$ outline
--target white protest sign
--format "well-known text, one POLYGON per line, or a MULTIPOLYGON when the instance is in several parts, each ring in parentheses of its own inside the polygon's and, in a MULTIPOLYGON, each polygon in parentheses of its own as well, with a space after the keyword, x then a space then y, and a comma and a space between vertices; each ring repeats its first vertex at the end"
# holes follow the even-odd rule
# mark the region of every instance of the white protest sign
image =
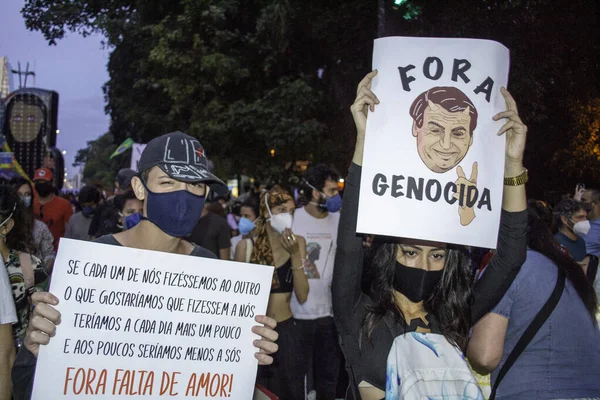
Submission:
POLYGON ((146 144, 142 144, 135 143, 132 147, 131 160, 131 164, 130 168, 135 171, 138 171, 138 164, 140 160, 142 154, 146 146, 146 144))
POLYGON ((262 266, 62 239, 55 264, 50 292, 58 297, 62 321, 49 345, 41 348, 37 365, 32 400, 61 399, 179 398, 252 399, 258 363, 254 355, 257 350, 252 343, 259 337, 250 331, 255 324, 254 315, 265 314, 270 290, 273 268, 262 266))
POLYGON ((505 138, 496 134, 506 120, 493 121, 491 117, 507 108, 499 89, 507 84, 509 65, 509 50, 499 43, 485 40, 389 37, 375 40, 372 66, 379 71, 372 84, 372 90, 380 101, 374 112, 368 115, 357 226, 358 232, 492 248, 496 247, 502 203, 505 138))

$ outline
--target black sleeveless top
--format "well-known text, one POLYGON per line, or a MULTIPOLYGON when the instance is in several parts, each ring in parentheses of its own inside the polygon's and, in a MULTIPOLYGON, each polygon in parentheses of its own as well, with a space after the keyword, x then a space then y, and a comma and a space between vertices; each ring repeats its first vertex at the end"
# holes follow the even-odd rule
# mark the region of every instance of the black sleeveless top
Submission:
POLYGON ((275 268, 274 270, 271 289, 270 293, 291 293, 293 290, 293 275, 291 270, 292 266, 291 259, 288 259, 288 261, 279 267, 275 268))

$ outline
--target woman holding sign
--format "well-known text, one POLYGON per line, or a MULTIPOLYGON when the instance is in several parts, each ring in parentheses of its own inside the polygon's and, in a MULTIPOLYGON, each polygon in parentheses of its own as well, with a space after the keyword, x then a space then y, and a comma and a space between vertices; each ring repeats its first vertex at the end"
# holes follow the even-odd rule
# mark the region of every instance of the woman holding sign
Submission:
MULTIPOLYGON (((368 111, 374 112, 379 101, 370 88, 377 71, 373 71, 365 77, 358 87, 356 99, 351 109, 357 129, 357 139, 353 162, 349 171, 339 227, 338 244, 332 289, 334 313, 349 371, 351 383, 348 399, 379 400, 386 396, 387 361, 397 356, 396 338, 402 336, 413 337, 431 351, 426 356, 442 354, 422 333, 442 334, 449 348, 465 350, 471 325, 478 320, 500 300, 525 259, 527 221, 525 188, 526 172, 522 164, 527 129, 518 116, 515 102, 507 90, 501 89, 507 105, 507 110, 495 116, 493 120, 508 119, 498 134, 506 134, 505 177, 502 217, 497 251, 486 273, 473 288, 468 252, 463 246, 393 238, 374 246, 371 266, 373 279, 370 295, 362 294, 361 287, 363 260, 362 240, 356 232, 361 169, 368 111), (411 332, 419 332, 414 335, 403 335, 411 332), (393 345, 396 353, 390 351, 393 345)), ((387 380, 388 388, 401 385, 399 375, 387 380)), ((404 361, 422 361, 420 354, 405 354, 404 361)), ((478 398, 478 389, 473 397, 478 398)))

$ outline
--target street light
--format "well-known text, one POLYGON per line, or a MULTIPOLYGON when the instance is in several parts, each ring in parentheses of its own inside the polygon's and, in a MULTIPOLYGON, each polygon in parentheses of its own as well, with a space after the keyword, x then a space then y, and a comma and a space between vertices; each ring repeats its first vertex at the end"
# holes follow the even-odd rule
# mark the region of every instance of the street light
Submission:
POLYGON ((65 151, 67 150, 63 150, 62 153, 64 155, 66 155, 67 152, 65 151))

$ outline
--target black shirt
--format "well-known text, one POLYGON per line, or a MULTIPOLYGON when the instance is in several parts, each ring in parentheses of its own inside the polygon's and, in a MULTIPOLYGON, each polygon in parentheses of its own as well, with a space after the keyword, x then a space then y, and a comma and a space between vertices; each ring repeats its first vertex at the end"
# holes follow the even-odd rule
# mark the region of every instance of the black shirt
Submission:
MULTIPOLYGON (((37 359, 34 355, 25 348, 25 346, 21 346, 17 354, 12 370, 13 396, 14 400, 30 400, 33 388, 33 381, 37 359)), ((190 254, 192 256, 210 258, 216 258, 215 254, 195 244, 194 248, 190 254)), ((122 246, 112 235, 105 235, 93 241, 96 243, 107 244, 109 245, 122 246)))
MULTIPOLYGON (((208 258, 217 258, 215 254, 204 248, 193 243, 192 244, 194 247, 192 251, 189 255, 192 256, 208 258)), ((121 246, 123 245, 115 239, 114 235, 105 235, 93 241, 97 243, 112 245, 121 246)))
POLYGON ((189 238, 192 242, 207 249, 219 257, 219 250, 224 249, 229 249, 231 245, 230 241, 231 237, 230 228, 226 219, 214 213, 209 211, 206 215, 201 218, 189 238))
MULTIPOLYGON (((361 169, 359 165, 352 164, 346 182, 342 212, 339 223, 337 248, 332 288, 334 316, 350 376, 352 399, 358 398, 358 383, 365 381, 384 391, 386 387, 386 366, 388 355, 395 337, 405 333, 405 328, 391 317, 382 319, 374 329, 371 341, 363 332, 364 319, 369 306, 375 304, 372 298, 362 292, 361 287, 363 264, 363 252, 362 239, 356 232, 361 169)), ((474 287, 474 303, 471 308, 472 323, 476 322, 494 307, 501 299, 510 286, 526 257, 527 211, 512 213, 502 211, 497 252, 490 262, 487 271, 474 287)), ((438 333, 436 320, 431 315, 431 331, 438 333)), ((416 326, 407 329, 416 329, 416 326)))

